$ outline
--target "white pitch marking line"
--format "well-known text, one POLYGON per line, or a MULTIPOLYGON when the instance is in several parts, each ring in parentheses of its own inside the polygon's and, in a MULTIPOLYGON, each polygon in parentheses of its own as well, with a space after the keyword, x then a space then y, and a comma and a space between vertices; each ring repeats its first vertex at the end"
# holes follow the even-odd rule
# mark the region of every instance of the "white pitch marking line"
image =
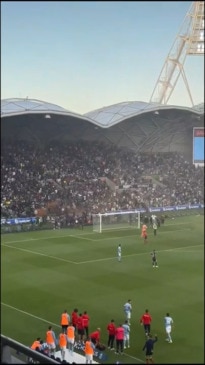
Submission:
MULTIPOLYGON (((66 262, 68 263, 77 265, 82 264, 98 262, 111 260, 116 259, 116 255, 115 257, 111 257, 99 259, 85 261, 77 262, 72 261, 64 259, 59 257, 48 255, 38 252, 21 248, 4 244, 2 244, 2 246, 7 247, 13 249, 19 250, 25 252, 42 256, 56 260, 66 262)), ((185 248, 189 248, 194 247, 203 246, 202 244, 200 245, 188 246, 180 247, 172 249, 168 249, 162 250, 157 251, 157 253, 162 252, 169 252, 179 250, 185 248)), ((129 257, 142 255, 146 255, 149 253, 147 252, 143 252, 141 253, 135 253, 122 256, 125 257, 129 257)))
MULTIPOLYGON (((79 262, 76 264, 82 264, 98 262, 103 261, 111 260, 116 259, 116 255, 115 257, 104 258, 100 259, 84 261, 79 262)), ((160 250, 156 252, 158 253, 161 252, 170 252, 178 250, 185 248, 196 247, 201 246, 205 246, 201 244, 200 245, 188 246, 171 249, 160 250)), ((150 254, 147 252, 144 252, 140 253, 136 253, 125 255, 122 256, 124 257, 130 257, 134 256, 145 255, 150 254)))
POLYGON ((72 237, 77 238, 82 240, 95 241, 97 240, 89 239, 91 238, 81 237, 82 235, 77 236, 75 235, 69 235, 69 237, 72 237))
MULTIPOLYGON (((140 237, 140 234, 134 235, 136 234, 131 234, 133 235, 119 236, 111 237, 107 238, 93 239, 92 241, 98 242, 100 241, 104 241, 114 239, 118 239, 132 237, 140 237)), ((184 231, 191 230, 191 228, 186 228, 184 229, 177 229, 173 231, 174 230, 168 231, 163 231, 158 234, 160 235, 164 233, 176 232, 180 231, 184 231)), ((151 237, 152 233, 148 231, 149 237, 150 235, 151 237)))
POLYGON ((53 259, 65 262, 72 264, 78 264, 77 262, 71 261, 58 257, 50 255, 45 254, 38 252, 34 251, 21 248, 13 246, 12 246, 5 244, 1 244, 2 246, 7 247, 13 249, 19 250, 25 252, 38 255, 53 259))
POLYGON ((30 313, 19 309, 15 307, 2 302, 1 303, 1 304, 7 307, 17 311, 24 314, 34 318, 42 321, 51 325, 53 325, 57 327, 61 328, 61 326, 54 323, 46 320, 40 317, 34 315, 30 313))
POLYGON ((178 252, 182 253, 180 252, 185 253, 183 252, 188 253, 200 253, 201 255, 201 250, 181 250, 178 252))
MULTIPOLYGON (((5 303, 1 302, 1 305, 3 305, 9 308, 26 315, 39 320, 54 326, 60 328, 61 328, 61 326, 54 323, 46 320, 40 317, 34 315, 30 313, 19 309, 15 307, 5 303)), ((131 358, 134 359, 135 359, 139 362, 144 364, 144 361, 136 357, 134 357, 126 353, 125 354, 126 356, 131 358)))
MULTIPOLYGON (((19 243, 23 243, 36 241, 52 239, 56 239, 72 237, 81 239, 86 240, 93 241, 93 239, 82 237, 80 237, 84 235, 82 234, 80 235, 66 235, 52 236, 36 238, 32 238, 24 240, 7 241, 4 241, 5 244, 19 243)), ((86 235, 90 234, 88 233, 84 234, 86 235)))
MULTIPOLYGON (((37 238, 32 238, 24 240, 6 241, 2 242, 5 244, 22 243, 23 243, 36 241, 52 239, 57 239, 69 237, 73 237, 74 238, 96 242, 100 241, 123 238, 133 237, 135 234, 123 236, 118 236, 106 238, 103 237, 98 239, 92 239, 84 237, 80 237, 84 235, 82 234, 80 235, 66 235, 52 236, 37 238)), ((180 231, 191 230, 191 228, 185 228, 183 229, 174 230, 168 231, 164 231, 160 232, 160 236, 163 233, 167 233, 180 231)), ((93 232, 91 233, 85 233, 85 235, 92 235, 95 233, 93 232)), ((135 232, 139 232, 138 230, 135 232)), ((148 232, 149 234, 152 232, 148 232)), ((135 235, 137 236, 139 236, 139 235, 135 235)), ((166 227, 168 227, 167 225, 166 227)))

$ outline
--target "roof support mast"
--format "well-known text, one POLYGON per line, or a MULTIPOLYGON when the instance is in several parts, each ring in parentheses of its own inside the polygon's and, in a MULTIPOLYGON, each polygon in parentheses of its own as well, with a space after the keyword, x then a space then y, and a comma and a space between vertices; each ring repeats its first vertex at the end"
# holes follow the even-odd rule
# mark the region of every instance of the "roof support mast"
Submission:
POLYGON ((187 56, 194 55, 198 56, 200 55, 204 56, 204 1, 197 1, 193 2, 184 20, 180 31, 177 36, 166 59, 158 79, 150 99, 150 102, 153 102, 163 104, 167 104, 174 90, 180 75, 182 76, 192 106, 194 106, 193 100, 184 69, 184 64, 187 56))

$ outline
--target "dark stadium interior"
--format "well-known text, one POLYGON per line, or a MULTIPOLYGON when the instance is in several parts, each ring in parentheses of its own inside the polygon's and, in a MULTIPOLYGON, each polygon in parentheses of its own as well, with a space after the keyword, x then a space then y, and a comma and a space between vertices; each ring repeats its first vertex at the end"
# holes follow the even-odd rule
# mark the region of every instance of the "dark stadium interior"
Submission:
POLYGON ((8 117, 2 119, 1 128, 1 132, 3 141, 12 139, 19 140, 23 139, 33 141, 41 148, 53 140, 60 141, 75 141, 80 139, 90 141, 101 141, 121 147, 125 147, 136 151, 151 152, 168 152, 173 151, 183 153, 191 162, 192 156, 192 145, 193 127, 199 127, 203 126, 203 116, 178 109, 171 109, 167 110, 160 110, 159 114, 149 112, 128 118, 123 121, 108 128, 99 127, 95 124, 73 116, 66 116, 49 113, 50 119, 45 118, 45 114, 27 114, 8 117))

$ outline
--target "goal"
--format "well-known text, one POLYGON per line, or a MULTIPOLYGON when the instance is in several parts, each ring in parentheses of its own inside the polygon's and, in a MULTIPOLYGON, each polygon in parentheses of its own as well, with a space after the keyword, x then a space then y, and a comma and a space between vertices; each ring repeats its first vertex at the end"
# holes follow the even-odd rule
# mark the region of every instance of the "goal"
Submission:
POLYGON ((140 228, 140 212, 138 211, 121 211, 117 212, 111 212, 94 214, 92 215, 93 225, 93 231, 96 232, 100 233, 103 231, 108 230, 129 229, 127 228, 135 229, 140 228))

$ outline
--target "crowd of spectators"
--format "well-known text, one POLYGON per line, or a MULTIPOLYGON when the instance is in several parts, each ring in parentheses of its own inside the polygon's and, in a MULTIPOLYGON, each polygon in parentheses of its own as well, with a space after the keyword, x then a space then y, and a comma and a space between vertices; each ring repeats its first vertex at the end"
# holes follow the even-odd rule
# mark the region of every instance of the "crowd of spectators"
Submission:
POLYGON ((83 141, 67 143, 54 142, 46 147, 39 147, 25 141, 9 143, 2 141, 1 166, 1 216, 7 218, 25 217, 34 216, 38 209, 45 208, 48 215, 55 214, 63 216, 84 213, 86 217, 90 217, 93 213, 128 209, 189 204, 197 204, 204 203, 204 170, 200 167, 196 167, 190 162, 186 161, 184 157, 177 153, 140 153, 97 142, 93 143, 83 141))

